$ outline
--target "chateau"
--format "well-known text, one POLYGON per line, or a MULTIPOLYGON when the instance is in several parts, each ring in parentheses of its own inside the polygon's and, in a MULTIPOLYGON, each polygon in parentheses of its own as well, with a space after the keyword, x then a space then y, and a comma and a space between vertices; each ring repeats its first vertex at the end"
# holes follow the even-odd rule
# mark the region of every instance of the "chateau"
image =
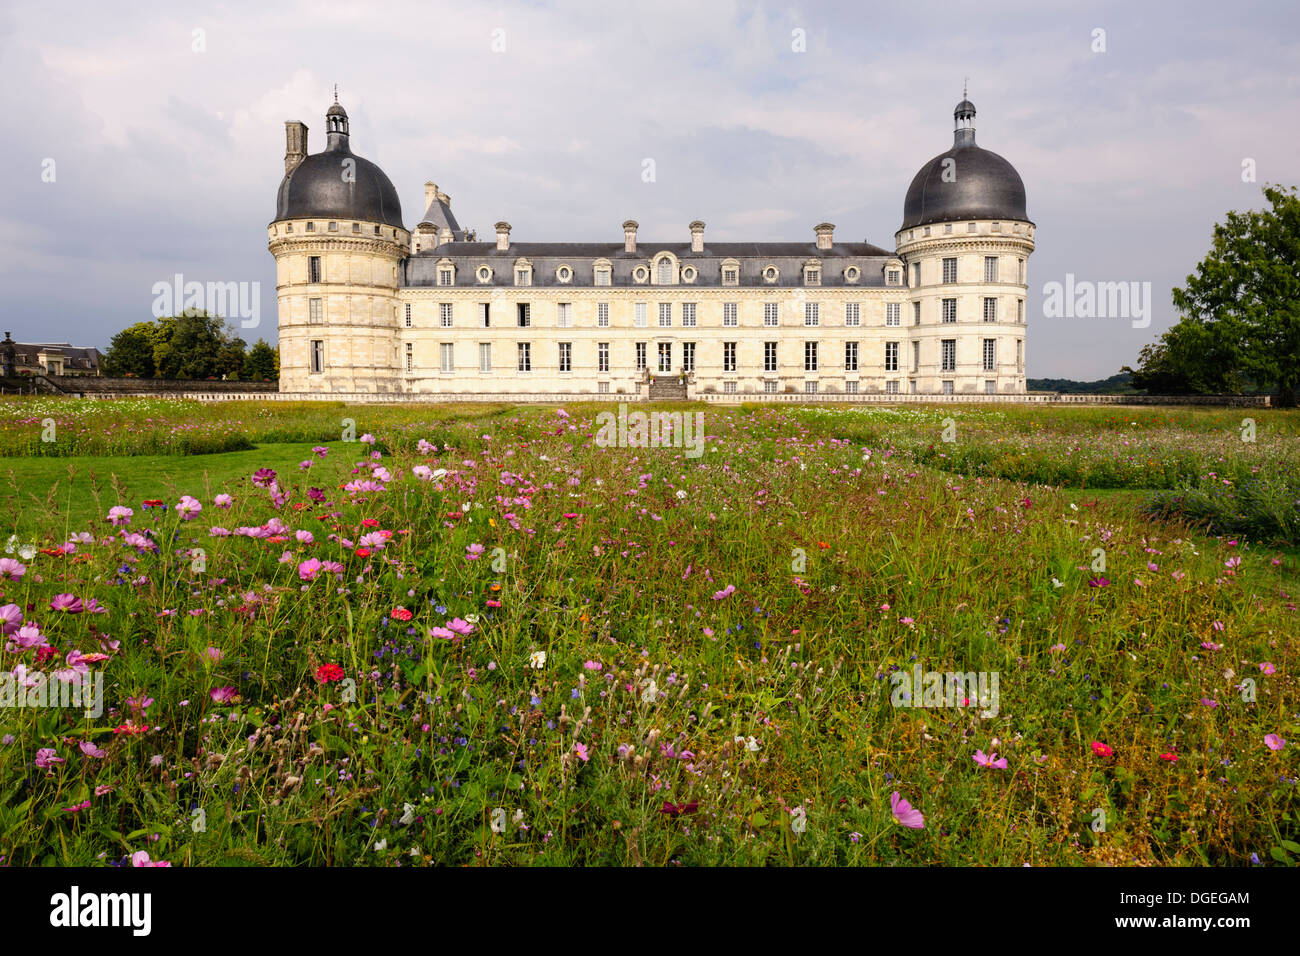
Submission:
POLYGON ((288 121, 285 169, 268 243, 277 265, 281 391, 506 395, 532 393, 636 395, 686 394, 1024 394, 1026 264, 1035 242, 1021 178, 1009 162, 975 144, 974 105, 965 98, 954 110, 954 146, 923 165, 907 190, 892 252, 865 242, 843 242, 829 222, 815 224, 806 242, 711 242, 704 221, 689 222, 678 241, 645 240, 632 219, 622 223, 622 242, 517 242, 507 221, 495 223, 495 241, 479 241, 457 223, 448 195, 426 182, 424 212, 413 233, 405 228, 395 187, 379 167, 352 152, 346 111, 336 102, 327 110, 325 151, 308 155, 306 125, 288 121))

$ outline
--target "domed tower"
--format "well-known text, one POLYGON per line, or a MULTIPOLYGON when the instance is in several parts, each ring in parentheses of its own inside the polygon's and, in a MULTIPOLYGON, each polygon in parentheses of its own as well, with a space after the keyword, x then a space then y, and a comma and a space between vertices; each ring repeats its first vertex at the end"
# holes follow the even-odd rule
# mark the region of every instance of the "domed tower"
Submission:
POLYGON ((920 393, 958 393, 1024 394, 1025 390, 1027 261, 1034 248, 1035 225, 1027 218, 1025 191, 1020 175, 1006 159, 975 144, 974 104, 964 97, 954 111, 954 147, 928 161, 914 177, 906 195, 902 225, 896 234, 896 251, 906 264, 911 300, 909 353, 901 357, 912 371, 909 390, 920 393))
POLYGON ((410 247, 410 233, 403 227, 399 200, 391 181, 377 165, 351 152, 347 113, 336 101, 326 112, 326 146, 323 152, 307 155, 307 126, 294 120, 286 123, 285 175, 279 187, 276 216, 268 228, 270 250, 276 259, 281 392, 386 392, 398 390, 397 293, 400 266, 410 247))

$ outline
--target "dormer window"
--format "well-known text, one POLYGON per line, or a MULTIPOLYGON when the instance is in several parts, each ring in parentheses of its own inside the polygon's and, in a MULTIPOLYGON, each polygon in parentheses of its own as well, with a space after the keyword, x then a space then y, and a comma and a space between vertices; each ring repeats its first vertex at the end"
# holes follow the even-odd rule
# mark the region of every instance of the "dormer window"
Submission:
POLYGON ((776 283, 779 278, 779 270, 774 266, 770 265, 764 269, 763 274, 764 280, 769 283, 776 283))
POLYGON ((886 269, 886 285, 893 286, 897 286, 901 284, 901 271, 896 268, 886 269))
POLYGON ((694 281, 697 277, 697 273, 694 267, 688 266, 682 269, 681 275, 682 281, 689 283, 694 281))
POLYGON ((735 267, 730 267, 722 270, 722 281, 724 285, 731 286, 738 285, 738 278, 739 270, 735 267))
POLYGON ((668 285, 674 283, 674 262, 667 256, 658 260, 656 267, 656 284, 661 285, 668 285))
POLYGON ((571 281, 573 273, 571 268, 566 265, 561 265, 556 271, 556 277, 559 282, 563 283, 567 283, 571 281))
POLYGON ((846 267, 844 274, 845 281, 849 283, 856 283, 860 277, 860 271, 858 267, 854 266, 846 267))
POLYGON ((441 266, 438 270, 438 286, 451 286, 455 283, 453 281, 454 273, 454 268, 450 266, 441 266))
POLYGON ((821 270, 820 265, 809 264, 804 267, 804 284, 807 286, 819 286, 821 283, 821 270))
POLYGON ((515 286, 531 286, 532 282, 532 267, 530 262, 526 260, 519 260, 515 266, 515 286))
POLYGON ((644 283, 648 280, 649 271, 645 265, 639 265, 634 269, 633 274, 634 281, 638 283, 644 283))
POLYGON ((476 273, 479 283, 487 283, 491 281, 493 274, 491 268, 486 265, 480 265, 476 273))
POLYGON ((612 283, 612 270, 610 266, 607 262, 602 261, 595 264, 593 269, 594 283, 597 286, 610 286, 612 283))

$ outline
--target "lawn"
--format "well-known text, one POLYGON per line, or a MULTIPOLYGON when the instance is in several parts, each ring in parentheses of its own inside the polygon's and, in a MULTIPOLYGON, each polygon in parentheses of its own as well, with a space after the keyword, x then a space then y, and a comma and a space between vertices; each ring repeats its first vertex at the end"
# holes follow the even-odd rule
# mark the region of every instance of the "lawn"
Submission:
POLYGON ((0 562, 0 623, 9 639, 0 668, 17 685, 45 673, 51 688, 103 677, 104 713, 49 706, 0 708, 0 863, 100 865, 163 860, 176 865, 704 864, 1279 865, 1300 862, 1297 775, 1297 413, 1259 410, 1247 441, 1238 409, 698 407, 707 437, 699 458, 678 447, 608 447, 598 440, 600 406, 423 408, 83 403, 40 400, 0 404, 8 552, 0 562), (1153 506, 1159 492, 1202 496, 1195 510, 1153 506))

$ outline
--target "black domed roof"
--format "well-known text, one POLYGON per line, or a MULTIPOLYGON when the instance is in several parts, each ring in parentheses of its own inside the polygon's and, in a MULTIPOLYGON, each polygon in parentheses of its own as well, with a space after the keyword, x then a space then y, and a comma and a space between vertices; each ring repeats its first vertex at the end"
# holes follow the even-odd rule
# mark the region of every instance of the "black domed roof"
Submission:
POLYGON ((1020 176, 1013 166, 1001 156, 975 145, 973 124, 974 106, 967 100, 963 100, 953 114, 965 123, 956 130, 954 147, 927 162, 915 176, 906 194, 902 229, 933 223, 975 219, 1002 219, 1027 221, 1025 188, 1020 176))
POLYGON ((403 228, 399 198, 391 181, 377 165, 352 153, 348 141, 347 118, 343 108, 335 103, 327 113, 327 146, 325 151, 307 157, 283 178, 278 192, 276 221, 314 217, 357 220, 384 224, 403 228))

